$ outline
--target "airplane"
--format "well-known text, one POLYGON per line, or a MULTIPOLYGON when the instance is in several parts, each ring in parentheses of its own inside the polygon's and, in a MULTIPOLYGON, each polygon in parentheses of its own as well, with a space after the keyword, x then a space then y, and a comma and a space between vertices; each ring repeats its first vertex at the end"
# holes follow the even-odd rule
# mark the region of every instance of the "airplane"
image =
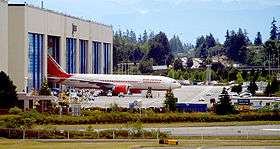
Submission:
POLYGON ((101 74, 70 74, 63 70, 59 64, 49 55, 48 56, 47 62, 48 68, 47 67, 48 74, 48 78, 49 82, 55 83, 75 88, 99 89, 106 91, 111 91, 115 95, 132 93, 131 94, 137 93, 141 93, 142 90, 152 90, 163 91, 172 90, 177 88, 181 88, 181 84, 174 79, 162 76, 140 75, 123 75, 101 74))

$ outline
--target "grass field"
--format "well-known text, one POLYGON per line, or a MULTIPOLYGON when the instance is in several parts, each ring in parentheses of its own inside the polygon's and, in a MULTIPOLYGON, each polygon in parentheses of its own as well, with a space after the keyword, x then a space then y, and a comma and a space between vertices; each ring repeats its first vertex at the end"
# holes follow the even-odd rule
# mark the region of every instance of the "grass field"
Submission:
MULTIPOLYGON (((246 122, 196 122, 176 123, 144 123, 143 126, 145 128, 159 128, 178 127, 203 127, 222 126, 241 126, 260 125, 273 125, 280 124, 280 121, 248 121, 246 122)), ((45 128, 54 127, 58 129, 85 129, 89 127, 90 126, 94 129, 116 128, 122 128, 127 127, 127 124, 93 124, 89 125, 38 125, 34 128, 45 128)))
MULTIPOLYGON (((55 148, 64 149, 77 149, 75 148, 84 149, 92 148, 97 149, 127 149, 141 147, 154 147, 163 146, 167 147, 169 145, 159 145, 157 141, 151 142, 75 142, 71 143, 67 142, 59 143, 49 143, 42 142, 28 141, 14 140, 0 139, 0 149, 51 149, 55 148)), ((211 146, 215 147, 216 146, 280 146, 280 142, 262 141, 247 141, 249 142, 243 141, 218 141, 214 140, 201 142, 202 141, 190 141, 186 140, 184 141, 180 141, 179 144, 180 147, 192 147, 211 146)))

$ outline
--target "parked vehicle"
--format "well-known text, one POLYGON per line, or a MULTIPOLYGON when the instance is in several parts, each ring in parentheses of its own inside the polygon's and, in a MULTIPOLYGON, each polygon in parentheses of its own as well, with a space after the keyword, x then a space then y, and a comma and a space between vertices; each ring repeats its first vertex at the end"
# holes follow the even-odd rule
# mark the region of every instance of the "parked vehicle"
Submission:
POLYGON ((177 109, 182 112, 207 112, 207 104, 203 104, 191 103, 177 103, 176 106, 177 109))

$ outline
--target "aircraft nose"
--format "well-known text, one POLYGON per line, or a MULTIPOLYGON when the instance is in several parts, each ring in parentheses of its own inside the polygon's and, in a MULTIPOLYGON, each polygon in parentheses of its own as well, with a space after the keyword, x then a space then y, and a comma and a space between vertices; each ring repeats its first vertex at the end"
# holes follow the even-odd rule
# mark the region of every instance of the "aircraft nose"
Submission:
POLYGON ((177 88, 181 88, 183 86, 179 83, 177 83, 177 88))

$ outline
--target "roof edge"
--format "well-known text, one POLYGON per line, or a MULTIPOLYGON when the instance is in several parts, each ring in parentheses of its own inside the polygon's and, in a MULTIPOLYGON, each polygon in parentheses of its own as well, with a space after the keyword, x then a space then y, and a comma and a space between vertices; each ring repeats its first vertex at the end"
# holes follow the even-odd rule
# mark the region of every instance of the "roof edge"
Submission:
POLYGON ((83 19, 83 18, 70 15, 62 12, 57 12, 59 11, 52 10, 45 8, 40 8, 40 7, 25 3, 16 3, 12 4, 8 4, 8 6, 24 6, 37 9, 48 12, 60 15, 67 17, 68 17, 82 21, 83 21, 96 24, 99 25, 101 25, 107 27, 113 28, 112 25, 109 25, 98 22, 91 20, 87 19, 83 19))

